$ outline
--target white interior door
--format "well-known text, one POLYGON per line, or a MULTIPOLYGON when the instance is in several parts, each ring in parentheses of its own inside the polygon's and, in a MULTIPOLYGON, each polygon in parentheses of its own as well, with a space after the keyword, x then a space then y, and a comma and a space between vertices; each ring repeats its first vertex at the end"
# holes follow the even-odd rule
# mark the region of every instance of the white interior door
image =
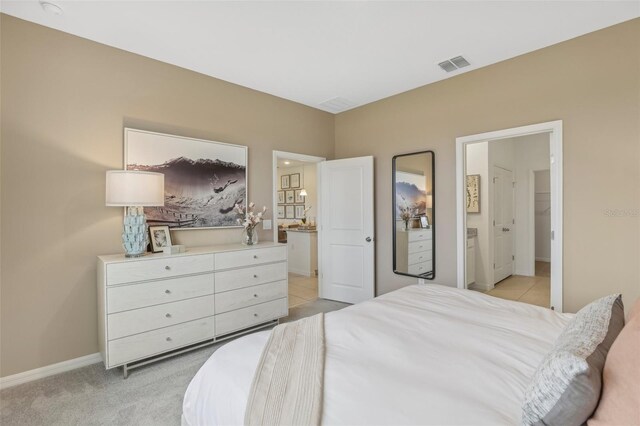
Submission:
POLYGON ((357 303, 374 297, 374 269, 375 265, 374 254, 374 209, 373 156, 337 160, 320 163, 320 206, 322 210, 319 235, 321 255, 320 278, 320 297, 348 303, 357 303))
POLYGON ((514 265, 513 248, 514 206, 513 207, 514 198, 513 194, 514 188, 513 172, 509 170, 494 166, 493 169, 494 174, 493 183, 493 212, 494 258, 494 284, 504 279, 513 274, 514 265))

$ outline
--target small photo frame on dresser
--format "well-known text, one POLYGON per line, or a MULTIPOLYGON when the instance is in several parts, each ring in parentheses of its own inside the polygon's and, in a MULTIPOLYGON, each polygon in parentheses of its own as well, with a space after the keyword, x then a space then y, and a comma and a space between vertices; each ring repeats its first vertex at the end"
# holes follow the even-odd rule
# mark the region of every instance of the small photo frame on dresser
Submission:
POLYGON ((170 231, 169 226, 165 225, 160 225, 158 226, 149 226, 149 230, 152 252, 155 253, 162 252, 164 247, 172 246, 170 231))
POLYGON ((420 217, 420 224, 421 228, 429 228, 430 226, 428 217, 426 215, 420 217))

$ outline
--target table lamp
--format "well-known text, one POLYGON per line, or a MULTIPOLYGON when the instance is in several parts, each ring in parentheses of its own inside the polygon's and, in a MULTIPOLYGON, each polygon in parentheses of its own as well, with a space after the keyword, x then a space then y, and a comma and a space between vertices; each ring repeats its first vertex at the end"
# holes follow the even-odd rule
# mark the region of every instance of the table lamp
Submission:
POLYGON ((105 200, 106 206, 126 207, 126 213, 124 219, 122 238, 126 257, 138 257, 145 254, 149 240, 143 206, 164 206, 164 175, 160 173, 140 171, 118 170, 106 171, 106 195, 105 200))

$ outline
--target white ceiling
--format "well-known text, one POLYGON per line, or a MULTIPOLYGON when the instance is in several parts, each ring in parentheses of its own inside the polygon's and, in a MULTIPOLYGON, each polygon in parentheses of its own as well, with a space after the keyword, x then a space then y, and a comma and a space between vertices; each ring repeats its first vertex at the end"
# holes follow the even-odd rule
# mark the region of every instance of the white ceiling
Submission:
POLYGON ((3 0, 0 7, 4 13, 76 35, 330 112, 339 112, 522 54, 640 16, 640 1, 379 1, 375 2, 329 1, 136 1, 51 1, 62 7, 64 13, 60 16, 45 13, 37 0, 3 0), (471 66, 451 73, 442 72, 437 63, 461 54, 471 62, 471 66), (340 99, 327 105, 320 105, 335 98, 340 99))

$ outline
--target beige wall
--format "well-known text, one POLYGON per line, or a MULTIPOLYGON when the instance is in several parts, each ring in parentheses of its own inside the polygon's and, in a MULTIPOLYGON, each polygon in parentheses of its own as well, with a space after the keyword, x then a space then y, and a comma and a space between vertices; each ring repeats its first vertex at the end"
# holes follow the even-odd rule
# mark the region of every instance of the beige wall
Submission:
MULTIPOLYGON (((95 255, 120 251, 121 209, 104 207, 104 171, 122 167, 122 128, 127 126, 249 146, 249 199, 271 207, 271 151, 275 149, 333 158, 334 152, 341 157, 376 155, 377 283, 378 295, 414 281, 391 273, 391 157, 398 153, 429 149, 436 151, 437 231, 437 283, 455 283, 455 204, 454 199, 455 137, 557 119, 565 120, 565 308, 572 312, 596 297, 614 291, 623 291, 627 304, 640 293, 640 218, 632 213, 640 207, 640 19, 358 108, 335 117, 316 110, 186 70, 2 15, 1 20, 1 218, 1 328, 0 377, 97 352, 95 273, 95 255), (607 216, 606 209, 620 209, 622 217, 607 216)), ((175 242, 193 246, 238 241, 237 229, 175 232, 175 242)))
POLYGON ((433 148, 436 155, 436 282, 452 285, 456 283, 455 170, 455 137, 555 120, 564 121, 564 309, 573 312, 595 298, 613 292, 622 292, 628 307, 640 294, 640 149, 640 18, 506 61, 398 95, 336 116, 336 158, 364 155, 375 155, 377 251, 376 255, 377 295, 416 281, 392 274, 391 241, 391 157, 396 154, 433 148), (626 210, 621 218, 608 216, 606 209, 626 210))
MULTIPOLYGON (((249 146, 249 198, 259 205, 271 206, 272 149, 332 158, 333 154, 333 115, 176 67, 3 15, 1 19, 2 162, 1 167, 2 242, 1 277, 1 377, 97 352, 97 332, 95 255, 120 251, 121 209, 104 207, 105 170, 123 168, 123 127, 127 126, 249 146)), ((239 241, 240 230, 175 231, 173 240, 190 246, 239 241)), ((269 231, 260 237, 271 240, 269 231)))

